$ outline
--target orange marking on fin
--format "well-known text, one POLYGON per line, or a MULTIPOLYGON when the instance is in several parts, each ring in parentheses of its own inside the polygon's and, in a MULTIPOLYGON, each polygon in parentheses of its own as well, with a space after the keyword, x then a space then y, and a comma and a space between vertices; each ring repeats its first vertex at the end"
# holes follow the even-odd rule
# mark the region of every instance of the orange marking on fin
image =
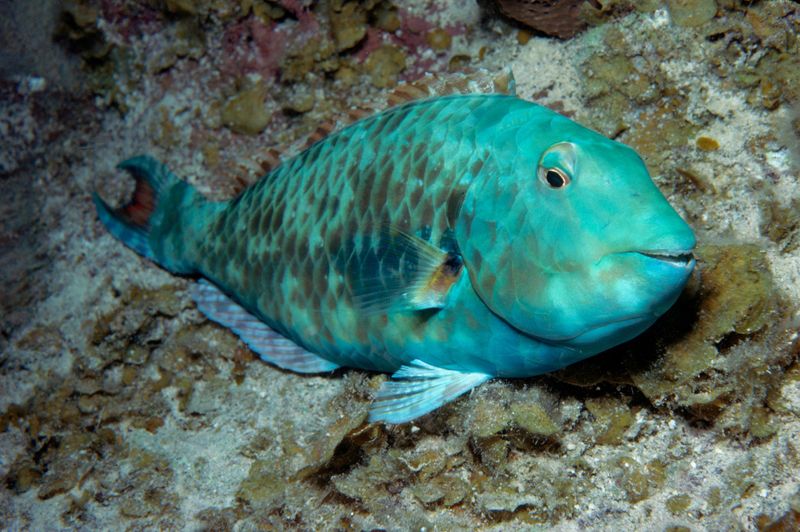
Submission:
POLYGON ((425 287, 416 295, 414 299, 431 303, 435 302, 439 304, 443 304, 450 289, 459 278, 463 269, 463 264, 460 258, 455 255, 448 255, 447 259, 432 273, 425 287))

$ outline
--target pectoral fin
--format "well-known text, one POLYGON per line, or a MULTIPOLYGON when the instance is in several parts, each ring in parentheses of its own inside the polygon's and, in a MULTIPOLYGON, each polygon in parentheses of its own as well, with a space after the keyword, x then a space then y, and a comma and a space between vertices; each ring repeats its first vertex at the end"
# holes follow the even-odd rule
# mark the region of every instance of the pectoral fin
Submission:
POLYGON ((351 277, 354 288, 354 302, 361 311, 367 313, 444 308, 451 288, 459 278, 463 270, 463 263, 459 255, 442 250, 421 238, 389 226, 381 235, 377 255, 381 258, 370 266, 373 271, 361 265, 357 265, 351 277))
POLYGON ((439 368, 418 360, 414 360, 394 373, 391 379, 383 383, 375 399, 369 414, 369 421, 384 421, 390 423, 404 423, 430 412, 492 378, 492 376, 484 373, 469 373, 439 368))
POLYGON ((335 370, 340 366, 308 351, 276 332, 231 299, 215 286, 202 279, 196 283, 192 295, 199 309, 210 319, 232 330, 255 352, 265 361, 282 368, 301 373, 321 373, 335 370))

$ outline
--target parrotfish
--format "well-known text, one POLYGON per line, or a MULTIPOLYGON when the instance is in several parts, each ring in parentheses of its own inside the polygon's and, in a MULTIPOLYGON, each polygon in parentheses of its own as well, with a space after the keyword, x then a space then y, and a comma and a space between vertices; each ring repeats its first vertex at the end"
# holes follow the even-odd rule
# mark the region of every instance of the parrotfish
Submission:
POLYGON ((131 248, 175 274, 198 277, 192 293, 199 309, 209 318, 231 329, 262 359, 284 369, 304 373, 325 373, 343 366, 393 374, 376 392, 369 419, 400 424, 424 415, 491 379, 529 377, 554 371, 620 344, 642 333, 677 300, 694 267, 695 234, 657 189, 638 153, 547 108, 499 91, 484 93, 453 93, 406 101, 325 136, 294 157, 285 160, 230 201, 209 201, 158 161, 143 155, 119 164, 137 180, 132 201, 115 210, 94 194, 98 216, 110 232, 131 248))

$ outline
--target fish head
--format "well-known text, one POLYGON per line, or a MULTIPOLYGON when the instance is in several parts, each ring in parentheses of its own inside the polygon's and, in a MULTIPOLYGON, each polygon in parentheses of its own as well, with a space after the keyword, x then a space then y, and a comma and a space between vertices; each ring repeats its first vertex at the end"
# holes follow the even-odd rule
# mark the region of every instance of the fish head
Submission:
POLYGON ((630 148, 587 129, 548 110, 545 121, 519 128, 500 142, 489 163, 469 187, 457 222, 456 235, 472 285, 485 304, 499 317, 526 334, 544 342, 568 346, 590 355, 632 338, 648 327, 677 300, 694 267, 695 234, 656 187, 639 155, 630 148))

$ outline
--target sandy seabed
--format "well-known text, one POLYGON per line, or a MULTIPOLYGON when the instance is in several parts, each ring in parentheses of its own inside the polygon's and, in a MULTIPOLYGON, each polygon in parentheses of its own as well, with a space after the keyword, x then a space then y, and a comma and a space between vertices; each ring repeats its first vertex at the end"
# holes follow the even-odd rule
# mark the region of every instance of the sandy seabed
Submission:
POLYGON ((301 2, 137 2, 131 1, 4 2, 0 63, 0 445, 0 521, 6 529, 102 528, 253 529, 512 529, 599 530, 796 529, 800 524, 800 378, 795 334, 800 306, 799 7, 796 2, 695 2, 606 2, 603 13, 587 12, 588 29, 568 41, 535 35, 468 2, 318 2, 308 11, 301 2), (388 427, 365 422, 370 398, 384 377, 351 369, 328 376, 299 376, 262 363, 230 333, 203 319, 187 294, 192 280, 174 277, 118 243, 99 224, 90 199, 93 189, 115 202, 131 192, 131 181, 113 167, 124 158, 151 153, 211 197, 224 197, 257 178, 268 148, 294 155, 320 123, 342 117, 350 106, 381 109, 393 84, 429 72, 441 78, 463 67, 491 72, 512 68, 519 96, 549 106, 638 149, 664 193, 698 233, 698 274, 674 310, 639 340, 555 375, 519 381, 494 381, 410 425, 388 427))

